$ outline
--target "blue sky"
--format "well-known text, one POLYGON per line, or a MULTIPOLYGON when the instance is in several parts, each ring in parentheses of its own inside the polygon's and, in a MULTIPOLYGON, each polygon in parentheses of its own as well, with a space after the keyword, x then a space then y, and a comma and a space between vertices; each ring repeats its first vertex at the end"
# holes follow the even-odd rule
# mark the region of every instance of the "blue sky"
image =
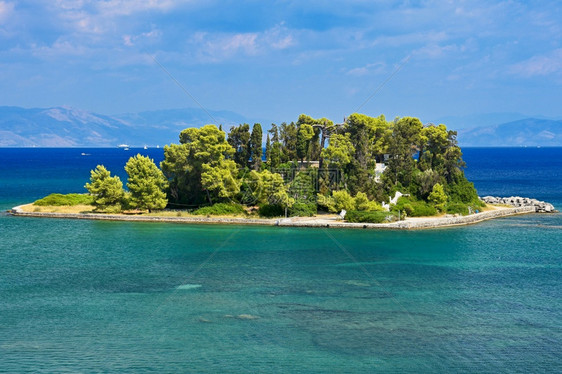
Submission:
POLYGON ((359 111, 371 115, 385 114, 389 118, 408 115, 420 117, 425 122, 448 116, 496 112, 513 112, 551 117, 562 117, 562 1, 403 1, 381 0, 313 1, 115 0, 96 1, 82 0, 0 0, 0 105, 31 107, 70 106, 105 114, 197 106, 154 61, 153 56, 207 109, 234 111, 253 118, 264 118, 279 122, 295 120, 300 113, 340 120, 357 109, 396 69, 401 68, 359 111))

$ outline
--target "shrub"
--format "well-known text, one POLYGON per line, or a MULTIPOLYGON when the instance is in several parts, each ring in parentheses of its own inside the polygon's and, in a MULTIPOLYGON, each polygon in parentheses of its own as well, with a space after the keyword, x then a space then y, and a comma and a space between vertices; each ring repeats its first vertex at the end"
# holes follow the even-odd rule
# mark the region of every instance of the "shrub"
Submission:
POLYGON ((314 216, 317 212, 317 207, 315 203, 307 203, 297 202, 290 208, 289 209, 289 216, 307 217, 314 216))
POLYGON ((258 213, 260 216, 267 217, 277 217, 284 216, 285 212, 282 206, 277 204, 264 204, 259 207, 258 213))
POLYGON ((446 207, 446 212, 450 214, 456 214, 467 215, 468 213, 468 206, 467 204, 459 203, 448 203, 446 207))
POLYGON ((339 191, 333 191, 332 194, 335 204, 336 211, 340 211, 344 209, 347 211, 354 210, 355 208, 355 201, 353 197, 345 190, 341 190, 339 191))
POLYGON ((345 217, 346 221, 356 223, 380 223, 396 221, 398 220, 398 216, 396 212, 385 212, 377 211, 379 212, 358 211, 354 210, 347 212, 345 217))
POLYGON ((211 206, 202 207, 192 212, 193 214, 198 215, 234 215, 247 214, 243 206, 239 204, 233 203, 218 203, 211 206))
POLYGON ((441 212, 445 211, 446 204, 448 199, 448 197, 445 193, 442 185, 438 183, 433 186, 432 192, 429 195, 428 199, 435 207, 437 209, 441 212))
POLYGON ((436 208, 423 201, 419 201, 415 202, 412 202, 412 206, 413 210, 409 216, 414 217, 429 216, 433 216, 437 214, 437 212, 436 208))
POLYGON ((392 211, 395 212, 401 211, 405 212, 408 216, 413 217, 428 216, 432 216, 437 214, 436 208, 429 204, 423 201, 413 200, 406 197, 400 197, 397 202, 397 204, 392 207, 392 211))
POLYGON ((33 204, 37 206, 66 206, 85 205, 89 205, 93 204, 93 197, 89 195, 79 194, 75 193, 67 194, 66 195, 57 193, 53 193, 45 197, 34 202, 33 204))
POLYGON ((358 192, 355 197, 355 209, 361 211, 384 211, 384 210, 381 205, 374 201, 369 200, 367 196, 364 192, 358 192))
POLYGON ((324 211, 325 211, 332 213, 338 212, 337 211, 334 198, 330 196, 326 196, 321 194, 317 194, 317 200, 318 208, 324 211))

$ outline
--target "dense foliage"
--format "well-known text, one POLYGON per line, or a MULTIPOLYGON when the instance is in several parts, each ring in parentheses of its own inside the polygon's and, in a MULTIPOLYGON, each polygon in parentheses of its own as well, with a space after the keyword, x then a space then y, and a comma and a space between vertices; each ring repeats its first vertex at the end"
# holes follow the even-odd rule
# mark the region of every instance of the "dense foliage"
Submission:
POLYGON ((380 211, 376 212, 360 211, 350 211, 346 214, 345 218, 348 222, 359 223, 381 223, 397 221, 399 216, 394 212, 384 212, 380 211))
POLYGON ((223 216, 224 215, 245 215, 246 211, 241 204, 231 203, 218 203, 211 206, 207 206, 199 208, 193 211, 192 214, 197 215, 223 216))
POLYGON ((273 124, 265 133, 260 124, 234 126, 226 133, 214 125, 184 129, 179 136, 179 144, 166 145, 160 171, 152 161, 138 156, 129 161, 127 168, 129 174, 128 193, 122 191, 122 183, 101 166, 92 172, 92 182, 86 185, 99 209, 120 205, 150 210, 168 207, 174 208, 207 207, 196 210, 197 214, 240 214, 242 205, 258 207, 258 214, 265 216, 308 216, 316 214, 317 210, 336 213, 345 210, 351 214, 347 219, 362 222, 378 220, 389 210, 388 203, 397 191, 405 195, 390 207, 391 215, 422 216, 443 213, 465 214, 482 206, 472 183, 466 180, 463 170, 465 165, 456 138, 456 132, 447 129, 445 125, 422 124, 418 118, 405 117, 387 121, 384 116, 375 117, 354 113, 341 124, 335 124, 326 118, 316 119, 303 114, 296 122, 273 124), (265 134, 265 154, 261 154, 265 134))

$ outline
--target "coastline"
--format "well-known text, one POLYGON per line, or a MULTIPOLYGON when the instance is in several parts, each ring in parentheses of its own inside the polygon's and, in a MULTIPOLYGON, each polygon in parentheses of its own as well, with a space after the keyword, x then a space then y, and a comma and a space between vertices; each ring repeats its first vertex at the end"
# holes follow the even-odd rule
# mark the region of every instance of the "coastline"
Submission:
POLYGON ((495 206, 490 210, 465 216, 453 216, 449 215, 434 217, 409 217, 402 221, 386 223, 356 223, 344 222, 335 215, 326 216, 279 218, 270 219, 260 218, 214 217, 175 217, 153 216, 95 213, 64 213, 42 212, 24 212, 23 207, 31 204, 26 204, 12 208, 8 213, 14 216, 44 218, 75 219, 142 222, 160 222, 190 224, 224 224, 299 227, 338 228, 371 229, 406 230, 432 229, 473 224, 492 219, 523 214, 536 213, 535 208, 531 206, 513 207, 503 207, 495 206))

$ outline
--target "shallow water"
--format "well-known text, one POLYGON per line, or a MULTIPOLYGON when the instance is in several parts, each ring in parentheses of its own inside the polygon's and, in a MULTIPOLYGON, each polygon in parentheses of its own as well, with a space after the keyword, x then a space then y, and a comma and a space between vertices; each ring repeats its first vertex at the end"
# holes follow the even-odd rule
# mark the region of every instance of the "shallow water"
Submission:
MULTIPOLYGON (((472 226, 413 232, 200 225, 59 220, 2 216, 0 220, 0 371, 13 372, 146 372, 411 372, 554 373, 562 371, 561 215, 527 215, 494 220, 472 226)), ((28 162, 12 175, 6 161, 0 169, 0 204, 4 208, 41 197, 46 191, 79 192, 93 166, 66 161, 37 170, 37 161, 27 153, 28 162), (67 170, 52 179, 48 170, 67 170)), ((509 180, 510 171, 496 167, 487 180, 481 166, 476 184, 483 194, 492 194, 500 188, 492 178, 509 180)), ((526 180, 535 180, 537 197, 552 196, 551 203, 560 204, 562 191, 548 189, 540 173, 526 180)), ((464 150, 468 165, 478 165, 485 150, 464 150)), ((106 149, 107 164, 119 165, 123 154, 106 149)), ((531 187, 520 193, 520 184, 514 181, 509 194, 530 195, 531 187)), ((556 163, 548 181, 552 186, 561 179, 556 163)), ((68 160, 70 150, 62 150, 58 158, 68 160)))

